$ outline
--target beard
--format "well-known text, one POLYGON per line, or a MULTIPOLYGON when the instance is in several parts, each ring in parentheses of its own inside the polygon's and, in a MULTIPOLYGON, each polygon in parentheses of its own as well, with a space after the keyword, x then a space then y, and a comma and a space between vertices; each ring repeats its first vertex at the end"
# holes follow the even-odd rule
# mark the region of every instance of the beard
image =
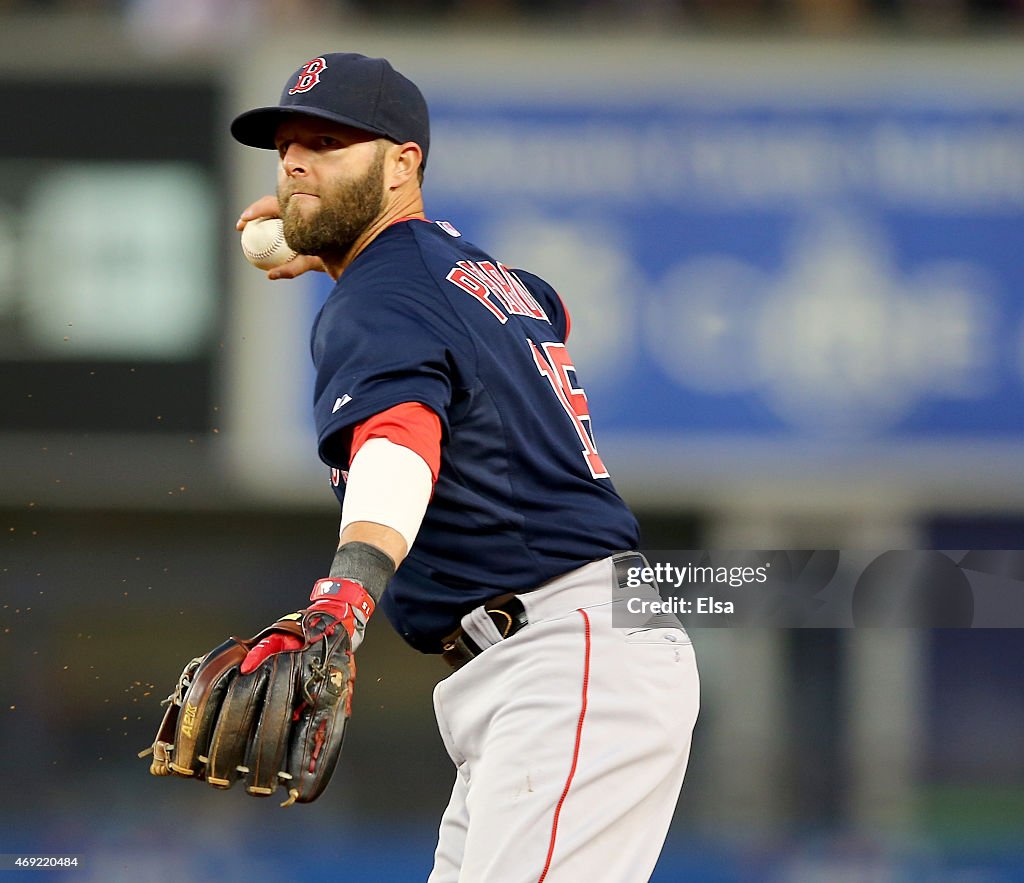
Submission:
POLYGON ((286 243, 301 254, 323 257, 344 255, 381 212, 384 200, 383 187, 384 151, 383 144, 379 146, 373 163, 364 176, 355 180, 341 181, 319 191, 319 207, 313 215, 304 215, 299 205, 290 203, 289 198, 299 187, 278 188, 278 198, 286 243))

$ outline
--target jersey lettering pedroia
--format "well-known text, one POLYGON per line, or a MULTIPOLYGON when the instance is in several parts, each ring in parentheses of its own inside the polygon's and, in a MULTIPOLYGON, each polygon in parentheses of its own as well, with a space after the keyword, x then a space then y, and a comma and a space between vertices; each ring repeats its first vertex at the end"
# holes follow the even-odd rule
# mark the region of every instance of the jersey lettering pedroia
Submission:
POLYGON ((638 547, 637 521, 614 488, 594 441, 587 399, 565 345, 568 316, 556 292, 538 276, 508 268, 468 242, 447 222, 404 220, 387 228, 346 268, 316 319, 312 334, 312 354, 316 368, 315 411, 320 459, 329 465, 336 494, 342 503, 353 427, 384 410, 406 402, 423 404, 438 416, 442 430, 441 464, 434 491, 415 543, 379 603, 394 627, 411 645, 425 652, 441 652, 441 640, 469 610, 497 594, 530 590, 555 577, 613 552, 638 547))

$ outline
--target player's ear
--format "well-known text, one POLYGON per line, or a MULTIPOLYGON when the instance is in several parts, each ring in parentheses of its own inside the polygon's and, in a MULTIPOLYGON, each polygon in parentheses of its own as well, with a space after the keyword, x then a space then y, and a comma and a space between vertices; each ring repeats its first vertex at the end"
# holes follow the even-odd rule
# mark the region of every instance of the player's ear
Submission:
POLYGON ((390 174, 389 188, 394 189, 401 186, 409 181, 418 179, 418 171, 422 165, 423 157, 422 150, 416 142, 407 142, 394 145, 390 174))

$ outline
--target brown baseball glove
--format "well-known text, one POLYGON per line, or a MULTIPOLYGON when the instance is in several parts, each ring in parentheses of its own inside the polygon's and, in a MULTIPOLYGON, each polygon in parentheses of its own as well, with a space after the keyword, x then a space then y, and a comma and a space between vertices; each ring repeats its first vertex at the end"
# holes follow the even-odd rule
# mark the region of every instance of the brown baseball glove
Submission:
POLYGON ((244 776, 248 794, 268 797, 282 784, 289 794, 282 806, 315 800, 324 790, 336 767, 350 714, 355 678, 354 652, 375 603, 358 582, 346 579, 322 579, 314 585, 310 607, 284 617, 250 640, 231 638, 206 655, 193 659, 184 669, 174 690, 164 703, 168 706, 154 743, 139 756, 152 755, 150 773, 158 776, 177 775, 203 781, 216 788, 227 789, 244 776))

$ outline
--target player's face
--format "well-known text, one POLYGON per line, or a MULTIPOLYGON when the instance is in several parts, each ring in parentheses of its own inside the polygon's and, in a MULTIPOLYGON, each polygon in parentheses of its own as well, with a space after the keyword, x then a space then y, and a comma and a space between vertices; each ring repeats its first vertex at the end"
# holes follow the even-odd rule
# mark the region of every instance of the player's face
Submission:
POLYGON ((301 118, 280 124, 276 140, 281 161, 279 166, 278 197, 286 240, 299 253, 321 256, 344 255, 381 212, 384 200, 384 168, 385 142, 366 132, 325 121, 301 118))

